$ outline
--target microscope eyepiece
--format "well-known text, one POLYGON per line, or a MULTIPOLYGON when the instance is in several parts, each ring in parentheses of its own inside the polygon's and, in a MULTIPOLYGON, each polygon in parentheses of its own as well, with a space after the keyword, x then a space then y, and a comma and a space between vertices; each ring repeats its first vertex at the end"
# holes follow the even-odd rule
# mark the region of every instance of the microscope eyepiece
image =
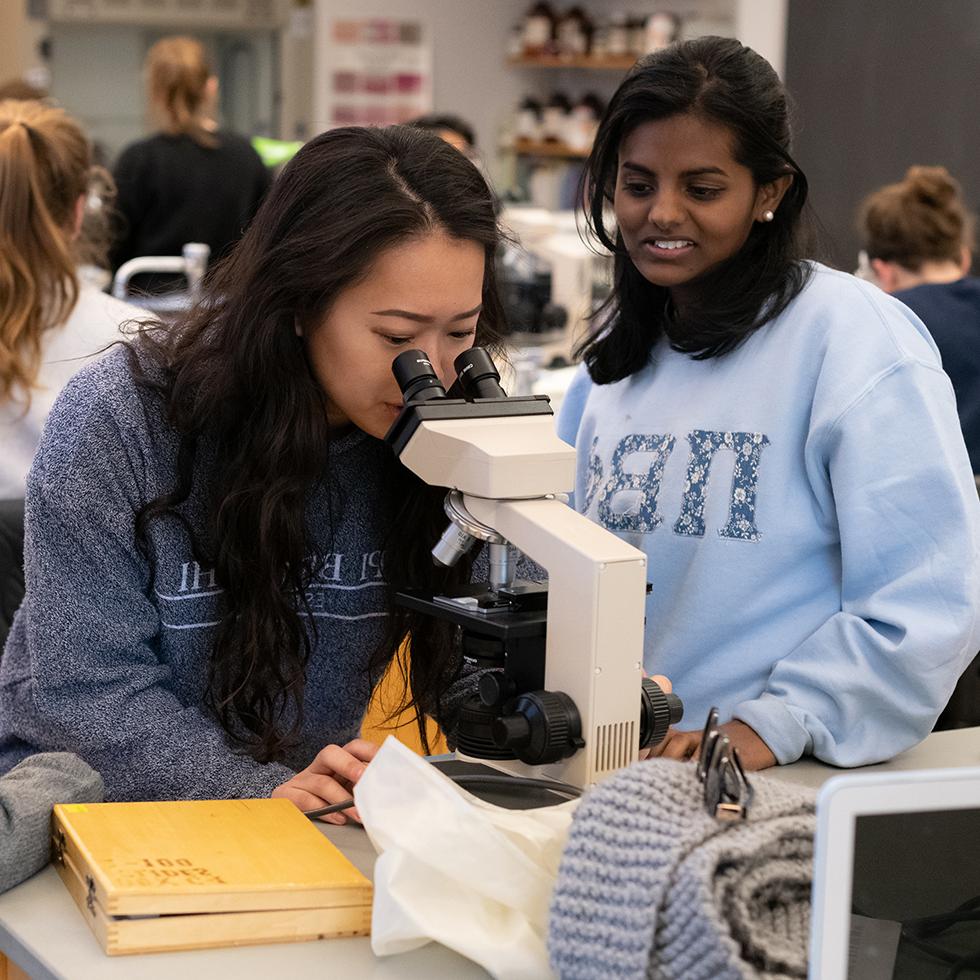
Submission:
POLYGON ((415 349, 402 352, 392 363, 392 371, 403 394, 405 404, 446 397, 446 392, 433 367, 426 353, 422 350, 415 349))
POLYGON ((458 374, 459 381, 468 399, 483 398, 505 398, 506 394, 499 383, 500 376, 492 360, 486 350, 481 347, 473 347, 457 356, 454 362, 454 366, 458 374))

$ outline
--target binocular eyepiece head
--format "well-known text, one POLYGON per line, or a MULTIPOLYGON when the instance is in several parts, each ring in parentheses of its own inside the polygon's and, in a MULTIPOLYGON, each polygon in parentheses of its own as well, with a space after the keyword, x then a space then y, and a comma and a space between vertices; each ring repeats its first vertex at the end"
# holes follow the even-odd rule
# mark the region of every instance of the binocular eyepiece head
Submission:
POLYGON ((414 349, 402 353, 395 358, 392 364, 392 370, 402 392, 405 404, 446 397, 446 392, 431 363, 424 351, 414 349))
MULTIPOLYGON (((405 404, 447 397, 447 393, 426 353, 420 350, 414 349, 402 353, 392 362, 392 371, 402 391, 405 404)), ((466 399, 471 400, 479 398, 505 398, 506 394, 500 385, 500 376, 487 351, 480 347, 474 347, 460 354, 454 361, 454 367, 458 374, 457 383, 466 399)))
POLYGON ((505 398, 506 394, 500 384, 500 376, 492 360, 486 350, 481 347, 473 347, 457 356, 454 362, 454 367, 457 372, 459 381, 468 400, 483 398, 505 398))

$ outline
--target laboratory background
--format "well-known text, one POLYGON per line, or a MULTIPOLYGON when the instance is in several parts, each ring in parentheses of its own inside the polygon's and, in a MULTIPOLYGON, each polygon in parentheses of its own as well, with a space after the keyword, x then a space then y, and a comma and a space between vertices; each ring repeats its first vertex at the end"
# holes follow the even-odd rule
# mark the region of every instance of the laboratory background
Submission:
POLYGON ((976 256, 980 194, 980 2, 953 0, 0 0, 0 978, 295 976, 885 980, 980 977, 980 277, 976 256), (682 279, 715 246, 721 262, 682 279))

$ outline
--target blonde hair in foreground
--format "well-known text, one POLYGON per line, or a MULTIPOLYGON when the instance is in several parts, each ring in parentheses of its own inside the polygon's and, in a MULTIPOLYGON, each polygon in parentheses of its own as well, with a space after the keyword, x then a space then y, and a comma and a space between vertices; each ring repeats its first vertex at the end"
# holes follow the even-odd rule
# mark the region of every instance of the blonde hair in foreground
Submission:
POLYGON ((151 104, 161 117, 164 130, 173 135, 186 134, 203 146, 213 147, 217 142, 204 125, 203 113, 208 81, 212 74, 203 45, 191 37, 175 36, 162 39, 150 48, 145 63, 146 80, 151 104))
POLYGON ((40 102, 9 100, 0 102, 0 402, 11 397, 15 389, 21 389, 28 400, 40 368, 43 332, 64 323, 77 303, 78 289, 72 245, 75 228, 76 202, 86 190, 91 160, 89 142, 78 124, 63 111, 40 102))

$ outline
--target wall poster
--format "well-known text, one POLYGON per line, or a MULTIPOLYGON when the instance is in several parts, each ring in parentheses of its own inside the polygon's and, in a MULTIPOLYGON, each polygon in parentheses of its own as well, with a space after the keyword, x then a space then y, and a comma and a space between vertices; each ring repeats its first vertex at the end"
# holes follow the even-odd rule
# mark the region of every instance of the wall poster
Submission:
POLYGON ((403 123, 432 109, 432 50, 427 26, 419 21, 388 18, 331 18, 322 57, 326 66, 325 123, 331 127, 350 125, 385 125, 403 123))

